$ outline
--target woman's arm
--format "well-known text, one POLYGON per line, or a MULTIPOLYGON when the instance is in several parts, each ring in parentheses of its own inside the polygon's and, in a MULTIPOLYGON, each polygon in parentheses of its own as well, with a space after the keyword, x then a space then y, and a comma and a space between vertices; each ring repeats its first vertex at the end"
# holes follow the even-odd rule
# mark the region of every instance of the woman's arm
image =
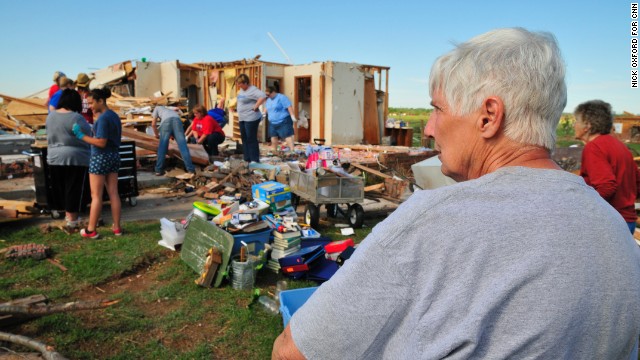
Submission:
POLYGON ((76 122, 73 126, 72 131, 73 133, 78 139, 83 141, 89 144, 97 147, 102 148, 106 147, 107 141, 107 139, 99 138, 95 138, 85 134, 82 130, 80 125, 76 122))

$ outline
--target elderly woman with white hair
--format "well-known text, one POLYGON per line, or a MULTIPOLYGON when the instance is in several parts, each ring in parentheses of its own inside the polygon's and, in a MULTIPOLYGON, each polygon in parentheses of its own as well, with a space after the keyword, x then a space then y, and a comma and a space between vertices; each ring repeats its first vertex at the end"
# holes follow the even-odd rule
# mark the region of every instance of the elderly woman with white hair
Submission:
POLYGON ((573 358, 636 359, 640 330, 640 251, 619 214, 578 176, 562 170, 550 157, 555 144, 555 130, 566 103, 565 69, 555 37, 547 33, 535 33, 519 28, 495 30, 466 41, 434 62, 429 83, 433 109, 425 134, 434 138, 444 173, 460 182, 433 190, 417 191, 363 240, 353 255, 331 279, 323 284, 294 315, 273 346, 272 359, 406 359, 475 358, 496 359, 573 358))

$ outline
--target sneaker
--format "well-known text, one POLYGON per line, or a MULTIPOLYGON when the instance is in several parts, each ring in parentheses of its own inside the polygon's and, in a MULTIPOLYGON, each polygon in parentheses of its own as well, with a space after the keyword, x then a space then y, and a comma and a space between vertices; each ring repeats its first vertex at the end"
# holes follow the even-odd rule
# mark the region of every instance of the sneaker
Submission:
POLYGON ((95 239, 99 238, 99 234, 95 230, 91 232, 87 232, 89 231, 85 228, 84 228, 82 229, 81 229, 80 233, 82 237, 87 238, 95 239))
POLYGON ((160 172, 155 172, 154 175, 157 176, 163 176, 164 174, 160 172))
POLYGON ((123 235, 124 232, 122 228, 113 228, 112 230, 114 235, 116 236, 120 236, 123 235))

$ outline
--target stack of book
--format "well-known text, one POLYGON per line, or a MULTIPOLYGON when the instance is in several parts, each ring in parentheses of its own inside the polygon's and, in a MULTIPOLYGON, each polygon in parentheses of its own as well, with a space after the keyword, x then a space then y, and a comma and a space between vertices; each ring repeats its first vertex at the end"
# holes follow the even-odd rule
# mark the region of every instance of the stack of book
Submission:
POLYGON ((301 246, 301 231, 293 231, 281 232, 274 230, 273 232, 274 236, 274 240, 272 247, 271 256, 267 263, 266 267, 278 273, 281 268, 278 259, 292 254, 300 250, 301 246))

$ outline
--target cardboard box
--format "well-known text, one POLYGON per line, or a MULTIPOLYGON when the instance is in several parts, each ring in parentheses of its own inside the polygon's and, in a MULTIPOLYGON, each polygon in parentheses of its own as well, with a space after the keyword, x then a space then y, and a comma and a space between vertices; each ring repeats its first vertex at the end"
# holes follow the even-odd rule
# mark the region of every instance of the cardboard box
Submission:
POLYGON ((291 198, 291 194, 289 186, 280 183, 275 181, 268 181, 260 184, 256 184, 252 186, 252 192, 254 200, 260 200, 265 202, 269 204, 276 203, 292 199, 291 198))

